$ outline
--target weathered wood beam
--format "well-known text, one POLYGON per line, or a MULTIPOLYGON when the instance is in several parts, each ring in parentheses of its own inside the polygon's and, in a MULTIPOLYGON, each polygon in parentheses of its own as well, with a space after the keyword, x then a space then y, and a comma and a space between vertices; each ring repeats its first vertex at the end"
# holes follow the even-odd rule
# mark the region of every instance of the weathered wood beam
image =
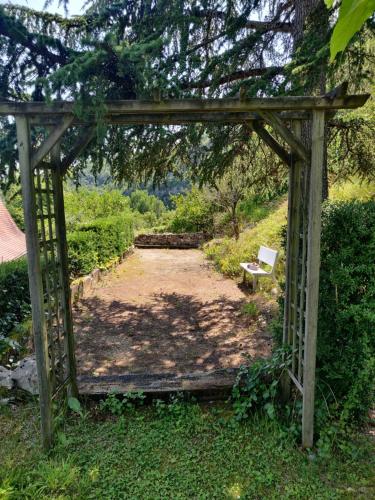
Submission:
POLYGON ((60 171, 61 175, 64 175, 71 164, 79 154, 83 151, 93 138, 95 133, 95 129, 92 125, 84 128, 81 132, 76 142, 69 153, 67 155, 61 162, 60 171))
MULTIPOLYGON (((259 114, 252 112, 236 113, 216 112, 214 113, 198 113, 190 114, 182 113, 164 114, 158 113, 114 115, 106 115, 102 118, 107 124, 122 125, 145 125, 149 124, 164 125, 183 125, 200 122, 205 123, 237 123, 253 121, 263 121, 259 114)), ((57 125, 59 118, 55 116, 42 114, 43 115, 30 115, 30 124, 37 126, 44 126, 57 125)), ((295 120, 306 120, 311 118, 311 112, 307 111, 287 111, 278 113, 281 119, 286 121, 295 120)), ((72 125, 79 126, 87 126, 95 122, 89 118, 85 121, 75 118, 72 125)))
MULTIPOLYGON (((338 109, 353 109, 363 106, 370 96, 369 94, 338 97, 333 99, 323 96, 298 96, 251 98, 244 100, 234 98, 216 99, 194 99, 164 100, 157 102, 150 100, 135 100, 109 101, 105 102, 107 115, 130 114, 151 114, 190 113, 235 112, 284 111, 312 110, 317 109, 323 110, 338 109)), ((50 115, 63 114, 73 114, 75 110, 75 102, 57 101, 51 104, 42 102, 0 102, 0 115, 34 114, 45 114, 50 115)))
POLYGON ((69 127, 72 123, 74 119, 73 115, 69 115, 67 116, 63 116, 62 121, 57 125, 53 129, 45 140, 37 150, 31 157, 31 168, 34 169, 43 159, 51 150, 54 146, 61 138, 64 133, 69 127))
POLYGON ((35 350, 37 365, 40 410, 41 414, 41 427, 43 448, 47 449, 51 446, 53 433, 52 428, 52 413, 50 365, 45 317, 42 274, 40 254, 38 235, 34 180, 34 175, 30 163, 31 152, 30 137, 30 129, 27 117, 23 116, 16 116, 17 139, 23 198, 28 265, 29 286, 30 292, 35 350))
POLYGON ((51 173, 53 186, 53 195, 55 219, 55 226, 57 242, 57 253, 59 265, 58 269, 61 286, 60 295, 61 311, 63 319, 64 333, 64 348, 66 356, 67 374, 69 378, 68 391, 68 396, 78 397, 75 353, 73 329, 73 322, 71 304, 71 293, 69 277, 68 254, 63 188, 61 170, 61 154, 60 141, 53 148, 51 152, 51 162, 54 168, 51 173))
POLYGON ((320 250, 321 231, 322 169, 324 154, 324 127, 325 115, 324 111, 314 111, 312 123, 311 165, 310 169, 308 223, 306 282, 306 307, 303 376, 303 398, 302 421, 302 444, 304 448, 311 448, 313 444, 314 420, 315 376, 318 312, 319 290, 320 250))
POLYGON ((264 127, 257 122, 253 122, 251 125, 253 129, 258 135, 275 153, 281 160, 289 166, 291 166, 291 157, 289 153, 284 149, 264 127))
POLYGON ((265 120, 265 121, 271 125, 276 132, 280 134, 283 139, 288 143, 291 148, 293 153, 299 156, 299 158, 305 161, 309 161, 309 156, 308 152, 303 144, 283 122, 278 116, 278 115, 272 112, 263 112, 263 111, 259 113, 265 120))

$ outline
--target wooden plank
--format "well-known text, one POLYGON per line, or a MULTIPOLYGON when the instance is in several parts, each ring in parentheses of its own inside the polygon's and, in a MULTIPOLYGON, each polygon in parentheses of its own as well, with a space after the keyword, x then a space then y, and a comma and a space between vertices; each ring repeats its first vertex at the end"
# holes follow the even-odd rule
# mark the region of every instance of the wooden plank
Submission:
POLYGON ((230 391, 236 380, 238 369, 233 368, 231 369, 224 369, 207 372, 197 372, 180 375, 173 373, 132 373, 123 375, 107 376, 78 376, 78 383, 79 391, 81 395, 104 395, 113 392, 121 394, 128 392, 132 392, 141 391, 147 394, 157 394, 186 391, 190 392, 219 391, 230 391))
POLYGON ((305 161, 309 161, 309 156, 307 151, 300 139, 295 136, 292 131, 288 129, 278 115, 274 113, 270 112, 265 112, 261 111, 260 114, 274 129, 287 143, 291 148, 294 154, 299 156, 299 158, 305 161))
POLYGON ((95 128, 92 126, 88 127, 85 127, 81 132, 76 142, 73 146, 70 151, 65 158, 64 157, 59 168, 60 175, 64 175, 71 164, 76 158, 87 146, 93 138, 95 133, 95 128))
POLYGON ((75 118, 71 115, 63 116, 61 123, 60 123, 54 127, 48 136, 34 154, 32 154, 31 161, 31 167, 32 169, 36 167, 51 150, 56 143, 56 142, 60 140, 62 136, 67 129, 72 123, 75 118))
POLYGON ((319 289, 320 251, 321 227, 321 204, 322 182, 322 169, 324 154, 324 111, 314 111, 312 121, 312 138, 309 192, 308 227, 307 249, 306 298, 305 343, 303 373, 303 401, 302 424, 302 444, 304 448, 310 448, 313 444, 314 414, 315 379, 316 353, 318 311, 319 289))
POLYGON ((59 279, 61 286, 61 300, 64 330, 64 349, 67 356, 67 377, 69 378, 68 391, 69 396, 78 397, 75 352, 73 329, 73 324, 71 304, 71 292, 69 278, 68 255, 68 249, 66 235, 66 230, 65 213, 60 156, 60 145, 58 142, 51 151, 51 162, 54 167, 51 173, 53 186, 54 200, 54 210, 56 215, 55 224, 57 243, 57 255, 60 265, 58 269, 59 273, 59 279))
POLYGON ((28 263, 28 268, 33 328, 38 378, 42 441, 43 446, 46 450, 51 446, 53 437, 52 424, 51 386, 47 336, 43 295, 43 288, 41 267, 37 225, 33 174, 30 162, 31 153, 30 140, 30 130, 27 117, 23 116, 16 116, 17 138, 22 188, 28 263))
POLYGON ((275 153, 281 160, 289 166, 291 166, 291 159, 290 155, 276 140, 272 135, 268 133, 268 131, 257 122, 252 122, 251 126, 253 129, 259 136, 275 153))
MULTIPOLYGON (((148 113, 126 114, 109 114, 102 116, 105 123, 119 125, 140 125, 145 124, 168 125, 185 125, 198 122, 217 123, 234 123, 264 120, 255 112, 238 112, 234 113, 226 112, 197 112, 192 114, 173 112, 175 113, 148 113)), ((54 115, 42 114, 40 115, 30 115, 32 124, 40 126, 58 125, 59 115, 54 115)), ((281 119, 286 121, 295 120, 305 120, 310 119, 311 111, 283 111, 279 113, 281 119)), ((86 120, 75 117, 72 125, 79 126, 89 125, 86 120)), ((91 117, 88 121, 92 121, 91 117)))
MULTIPOLYGON (((154 114, 210 112, 245 112, 302 110, 310 110, 319 109, 323 110, 338 109, 353 109, 363 106, 370 96, 370 94, 345 96, 332 99, 322 96, 297 96, 275 97, 252 98, 244 100, 239 100, 235 98, 215 99, 193 99, 165 100, 158 102, 151 100, 138 100, 106 101, 105 104, 108 115, 125 114, 140 114, 149 113, 154 114)), ((0 105, 0 115, 39 114, 73 114, 75 109, 75 103, 67 101, 57 101, 53 103, 35 102, 12 102, 2 101, 0 105)))

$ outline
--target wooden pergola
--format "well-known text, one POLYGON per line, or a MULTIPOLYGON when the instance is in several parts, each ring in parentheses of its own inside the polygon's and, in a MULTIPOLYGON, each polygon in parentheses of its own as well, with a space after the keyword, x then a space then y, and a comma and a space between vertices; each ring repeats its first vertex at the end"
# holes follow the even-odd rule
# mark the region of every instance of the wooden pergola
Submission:
MULTIPOLYGON (((288 392, 291 380, 301 393, 303 398, 302 445, 310 448, 313 444, 314 399, 319 286, 321 215, 322 167, 324 156, 324 133, 326 122, 338 109, 353 109, 363 106, 370 95, 354 95, 332 98, 326 96, 237 99, 196 99, 135 101, 106 101, 104 119, 107 124, 125 125, 148 124, 179 125, 203 122, 212 123, 246 123, 289 167, 288 227, 287 238, 286 279, 283 341, 292 350, 292 362, 284 388, 288 392), (311 122, 311 138, 301 141, 302 123, 311 122), (269 130, 276 132, 289 147, 285 149, 269 130)), ((22 186, 33 324, 38 375, 43 447, 48 448, 53 440, 53 400, 64 394, 78 396, 69 279, 62 179, 69 166, 94 137, 95 116, 83 120, 74 116, 74 102, 61 101, 50 104, 39 102, 0 102, 0 115, 15 116, 22 186), (78 140, 65 157, 61 156, 60 141, 69 127, 80 128, 78 140), (32 127, 38 126, 38 141, 33 141, 32 127), (44 139, 40 139, 40 129, 44 130, 44 139)))

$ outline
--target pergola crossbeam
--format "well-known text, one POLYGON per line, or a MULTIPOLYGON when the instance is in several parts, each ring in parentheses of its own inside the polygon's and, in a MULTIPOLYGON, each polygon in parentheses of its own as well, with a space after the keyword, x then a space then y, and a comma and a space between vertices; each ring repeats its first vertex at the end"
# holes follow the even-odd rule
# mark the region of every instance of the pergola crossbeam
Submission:
MULTIPOLYGON (((253 98, 241 100, 235 98, 213 99, 192 99, 166 100, 158 102, 151 100, 136 100, 106 101, 104 105, 107 115, 144 114, 161 114, 182 113, 186 114, 205 113, 235 113, 271 111, 304 111, 321 110, 352 109, 362 106, 371 95, 368 94, 339 97, 332 99, 326 96, 308 97, 298 96, 253 98)), ((75 115, 75 103, 68 101, 56 101, 52 103, 38 102, 10 102, 0 102, 0 115, 17 115, 21 114, 32 115, 61 115, 68 114, 75 115)))

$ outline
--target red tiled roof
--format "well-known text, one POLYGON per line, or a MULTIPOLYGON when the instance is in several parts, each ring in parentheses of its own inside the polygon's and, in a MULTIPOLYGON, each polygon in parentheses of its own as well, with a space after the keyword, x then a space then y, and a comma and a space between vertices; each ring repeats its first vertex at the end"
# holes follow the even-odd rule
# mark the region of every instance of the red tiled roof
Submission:
POLYGON ((26 254, 26 247, 25 236, 22 231, 18 228, 1 199, 0 200, 0 262, 10 261, 18 258, 26 254))

